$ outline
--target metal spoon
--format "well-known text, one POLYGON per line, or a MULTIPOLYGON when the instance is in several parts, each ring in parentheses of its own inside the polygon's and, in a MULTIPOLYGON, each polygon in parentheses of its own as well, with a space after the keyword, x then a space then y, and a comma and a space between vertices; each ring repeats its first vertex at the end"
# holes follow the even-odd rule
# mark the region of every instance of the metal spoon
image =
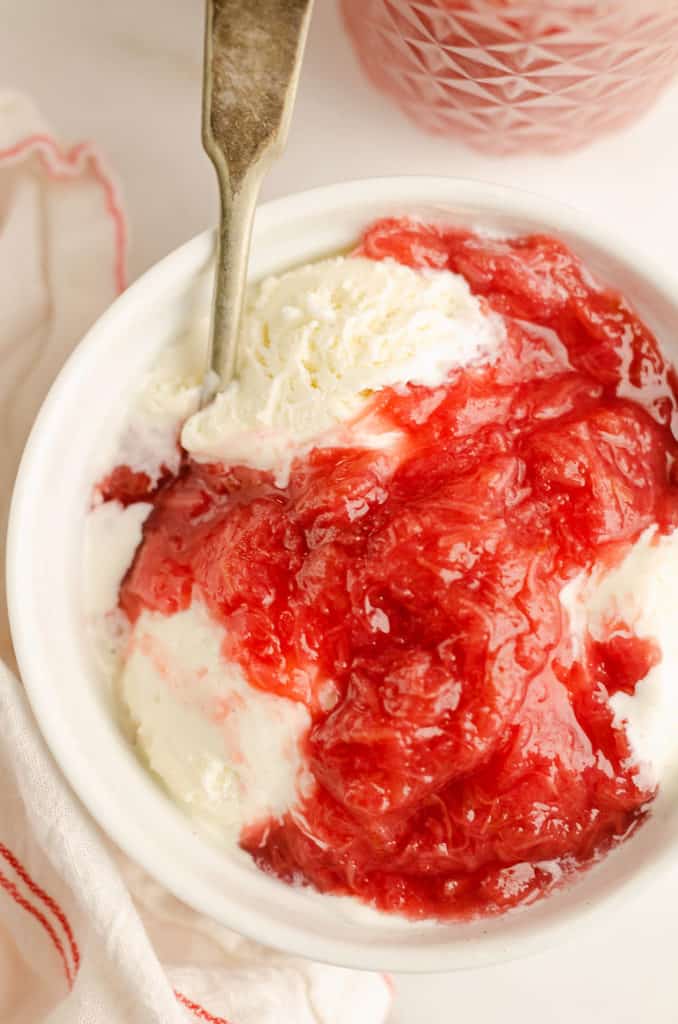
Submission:
POLYGON ((263 177, 285 146, 298 82, 313 0, 207 0, 203 96, 203 144, 218 173, 222 216, 218 235, 208 372, 203 395, 203 402, 225 388, 234 375, 237 363, 237 343, 247 271, 253 216, 263 177))

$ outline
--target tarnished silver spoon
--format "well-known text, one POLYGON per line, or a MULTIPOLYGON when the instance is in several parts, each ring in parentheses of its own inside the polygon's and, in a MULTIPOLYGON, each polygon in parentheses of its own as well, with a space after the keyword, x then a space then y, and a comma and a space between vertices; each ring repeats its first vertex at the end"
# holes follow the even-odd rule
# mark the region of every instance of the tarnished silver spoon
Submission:
POLYGON ((237 363, 237 344, 247 272, 253 216, 263 177, 285 146, 298 82, 313 0, 207 0, 203 95, 203 145, 217 171, 220 192, 221 214, 216 256, 215 278, 208 371, 202 399, 207 400, 217 391, 223 390, 234 376, 237 363))

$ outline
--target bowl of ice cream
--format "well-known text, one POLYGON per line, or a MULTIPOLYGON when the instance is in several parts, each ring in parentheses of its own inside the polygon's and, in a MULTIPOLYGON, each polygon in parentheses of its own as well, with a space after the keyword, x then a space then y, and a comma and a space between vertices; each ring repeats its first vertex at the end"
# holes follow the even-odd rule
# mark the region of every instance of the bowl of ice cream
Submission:
POLYGON ((25 686, 46 741, 76 792, 113 840, 181 899, 250 937, 300 955, 368 969, 433 970, 480 965, 540 950, 595 916, 600 922, 671 859, 677 836, 674 664, 678 654, 672 595, 678 560, 674 361, 678 310, 671 277, 640 253, 568 210, 527 193, 456 180, 399 178, 336 185, 267 204, 258 211, 238 378, 210 408, 198 410, 208 320, 212 235, 199 236, 150 271, 109 309, 74 353, 49 394, 32 432, 15 487, 8 545, 8 585, 13 638, 25 686))

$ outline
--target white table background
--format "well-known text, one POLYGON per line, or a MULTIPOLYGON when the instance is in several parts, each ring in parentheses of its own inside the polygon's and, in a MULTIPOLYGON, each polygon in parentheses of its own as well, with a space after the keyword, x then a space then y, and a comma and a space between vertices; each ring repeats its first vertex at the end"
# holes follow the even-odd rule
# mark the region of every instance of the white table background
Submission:
MULTIPOLYGON (((187 0, 0 0, 0 85, 29 92, 64 141, 96 140, 119 177, 130 219, 130 279, 136 277, 159 258, 216 220, 216 192, 212 168, 201 150, 199 132, 203 2, 187 0)), ((569 156, 496 159, 479 156, 456 143, 423 136, 363 81, 344 35, 333 0, 318 0, 288 150, 264 186, 266 199, 337 180, 386 174, 419 173, 480 178, 529 188, 567 201, 614 227, 675 267, 678 288, 678 86, 666 94, 650 114, 628 131, 569 156)), ((398 976, 393 1024, 446 1024, 472 1016, 475 1024, 678 1024, 678 862, 673 876, 659 880, 649 896, 624 904, 613 931, 592 930, 566 946, 525 961, 480 971, 424 976, 398 976)))

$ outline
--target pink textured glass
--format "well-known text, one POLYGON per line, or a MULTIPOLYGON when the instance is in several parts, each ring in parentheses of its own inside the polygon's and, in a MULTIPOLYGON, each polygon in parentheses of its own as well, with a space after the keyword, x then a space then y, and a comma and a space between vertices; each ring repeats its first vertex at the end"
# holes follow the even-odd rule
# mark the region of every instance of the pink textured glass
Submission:
POLYGON ((418 125, 434 133, 461 137, 482 150, 503 153, 525 150, 559 150, 584 144, 600 134, 622 126, 645 111, 678 69, 678 0, 477 0, 341 0, 345 21, 363 67, 374 84, 393 99, 418 125))

